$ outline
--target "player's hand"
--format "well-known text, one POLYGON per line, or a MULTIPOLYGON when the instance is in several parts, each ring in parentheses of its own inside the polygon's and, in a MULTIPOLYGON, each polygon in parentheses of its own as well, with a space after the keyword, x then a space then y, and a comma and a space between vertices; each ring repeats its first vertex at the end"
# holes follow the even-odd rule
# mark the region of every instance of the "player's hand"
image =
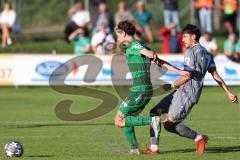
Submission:
POLYGON ((237 104, 238 102, 238 97, 235 95, 231 93, 228 93, 228 96, 232 103, 233 103, 237 104))
POLYGON ((191 78, 191 72, 183 70, 180 70, 179 73, 180 75, 185 76, 191 78))
POLYGON ((171 84, 165 84, 161 87, 165 90, 163 91, 168 91, 172 89, 172 88, 171 84))

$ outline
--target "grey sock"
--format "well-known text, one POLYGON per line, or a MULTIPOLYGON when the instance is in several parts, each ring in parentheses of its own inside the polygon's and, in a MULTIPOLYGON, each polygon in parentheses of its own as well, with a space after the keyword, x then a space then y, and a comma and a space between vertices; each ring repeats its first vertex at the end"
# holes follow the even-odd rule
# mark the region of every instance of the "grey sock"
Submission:
POLYGON ((151 145, 158 145, 159 144, 159 140, 155 137, 151 137, 150 140, 151 141, 151 145))
POLYGON ((198 134, 196 134, 198 133, 192 130, 186 126, 182 124, 179 124, 175 126, 177 127, 175 128, 178 134, 181 136, 192 139, 195 139, 198 134))

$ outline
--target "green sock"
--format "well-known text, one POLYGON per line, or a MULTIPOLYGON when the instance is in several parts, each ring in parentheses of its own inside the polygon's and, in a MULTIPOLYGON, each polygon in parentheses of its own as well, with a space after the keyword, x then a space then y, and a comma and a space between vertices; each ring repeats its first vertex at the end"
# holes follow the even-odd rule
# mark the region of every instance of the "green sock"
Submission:
POLYGON ((125 119, 125 126, 127 127, 138 126, 142 126, 151 124, 152 118, 151 116, 143 116, 145 117, 137 116, 127 116, 125 119))
POLYGON ((139 146, 137 146, 137 142, 135 134, 134 127, 124 127, 124 130, 126 138, 129 144, 131 149, 135 149, 139 146))

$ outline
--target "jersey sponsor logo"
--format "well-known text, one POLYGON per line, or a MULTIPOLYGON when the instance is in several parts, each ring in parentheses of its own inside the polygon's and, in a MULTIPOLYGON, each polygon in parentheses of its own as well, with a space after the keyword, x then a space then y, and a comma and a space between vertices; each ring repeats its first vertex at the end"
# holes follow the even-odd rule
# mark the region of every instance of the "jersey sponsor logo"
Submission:
POLYGON ((190 65, 190 58, 189 57, 185 57, 184 60, 184 64, 189 65, 190 65))
POLYGON ((139 43, 138 43, 134 45, 134 48, 139 49, 140 49, 144 47, 139 43))

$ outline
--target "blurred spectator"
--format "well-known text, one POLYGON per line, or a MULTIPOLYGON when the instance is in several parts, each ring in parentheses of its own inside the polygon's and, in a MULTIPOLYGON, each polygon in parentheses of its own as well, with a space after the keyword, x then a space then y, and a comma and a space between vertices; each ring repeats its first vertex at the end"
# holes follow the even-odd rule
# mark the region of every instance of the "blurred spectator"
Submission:
POLYGON ((199 8, 199 15, 201 28, 202 32, 207 32, 212 33, 212 19, 213 7, 214 1, 212 0, 196 0, 198 1, 197 3, 199 4, 197 4, 199 8))
POLYGON ((142 36, 141 31, 140 33, 137 29, 136 32, 134 36, 135 39, 141 41, 142 41, 142 36))
POLYGON ((100 23, 98 27, 98 32, 93 35, 91 42, 92 49, 94 53, 98 55, 111 54, 113 50, 112 50, 115 46, 115 41, 112 34, 110 32, 106 32, 106 26, 108 26, 104 23, 100 23))
POLYGON ((201 3, 200 5, 200 0, 193 0, 194 2, 194 15, 196 20, 196 24, 199 25, 200 25, 200 19, 199 14, 199 10, 201 6, 200 7, 201 3))
POLYGON ((76 30, 69 36, 69 41, 73 41, 74 45, 74 54, 79 55, 85 54, 86 53, 90 51, 90 38, 85 35, 84 30, 83 28, 80 28, 76 30))
POLYGON ((179 19, 178 4, 178 0, 162 0, 164 4, 164 25, 166 26, 172 23, 175 23, 177 26, 177 30, 180 31, 181 29, 179 19))
POLYGON ((105 3, 105 0, 90 0, 90 2, 89 0, 90 4, 91 18, 91 23, 94 24, 95 24, 98 18, 98 14, 99 14, 98 8, 100 3, 105 3))
POLYGON ((0 21, 2 33, 2 47, 5 47, 7 45, 11 45, 12 43, 12 41, 10 35, 10 31, 13 26, 14 23, 16 19, 16 13, 11 7, 10 3, 6 2, 5 2, 3 6, 3 10, 0 15, 0 21))
POLYGON ((148 11, 145 9, 145 5, 142 1, 138 1, 137 4, 137 13, 136 11, 133 15, 137 23, 136 24, 136 29, 140 32, 142 33, 144 30, 146 33, 146 37, 147 35, 148 42, 152 43, 154 40, 151 28, 151 24, 154 22, 152 13, 148 11))
POLYGON ((115 14, 114 21, 115 19, 115 25, 117 25, 120 21, 124 21, 127 20, 132 21, 134 20, 133 16, 130 11, 127 10, 126 3, 123 1, 121 1, 118 5, 118 10, 115 14))
POLYGON ((93 34, 94 34, 99 31, 99 27, 98 26, 103 23, 105 24, 105 32, 108 33, 113 32, 114 24, 112 13, 109 11, 108 10, 108 9, 105 3, 100 3, 98 9, 98 13, 99 11, 98 17, 96 22, 94 22, 93 27, 93 34))
POLYGON ((174 23, 172 23, 166 26, 161 28, 159 32, 159 35, 162 36, 163 40, 161 53, 165 54, 174 53, 182 53, 184 49, 184 45, 182 41, 182 34, 179 32, 177 32, 176 24, 174 23))
POLYGON ((228 39, 224 41, 224 54, 230 59, 234 61, 235 61, 239 62, 240 58, 240 38, 238 41, 236 35, 234 34, 230 34, 228 37, 228 39))
POLYGON ((216 39, 212 37, 211 33, 207 32, 205 32, 200 38, 199 43, 209 52, 214 56, 216 56, 217 52, 217 46, 216 39))
POLYGON ((68 13, 68 14, 71 18, 71 22, 68 24, 67 25, 65 29, 65 39, 68 40, 69 35, 79 28, 79 27, 84 28, 85 32, 88 33, 87 28, 88 23, 89 25, 90 19, 90 15, 88 10, 85 10, 83 5, 80 1, 69 8, 68 13))
POLYGON ((236 32, 236 26, 238 11, 238 4, 237 0, 223 0, 223 7, 222 5, 224 12, 224 18, 223 16, 224 25, 227 30, 228 34, 231 34, 236 32))

